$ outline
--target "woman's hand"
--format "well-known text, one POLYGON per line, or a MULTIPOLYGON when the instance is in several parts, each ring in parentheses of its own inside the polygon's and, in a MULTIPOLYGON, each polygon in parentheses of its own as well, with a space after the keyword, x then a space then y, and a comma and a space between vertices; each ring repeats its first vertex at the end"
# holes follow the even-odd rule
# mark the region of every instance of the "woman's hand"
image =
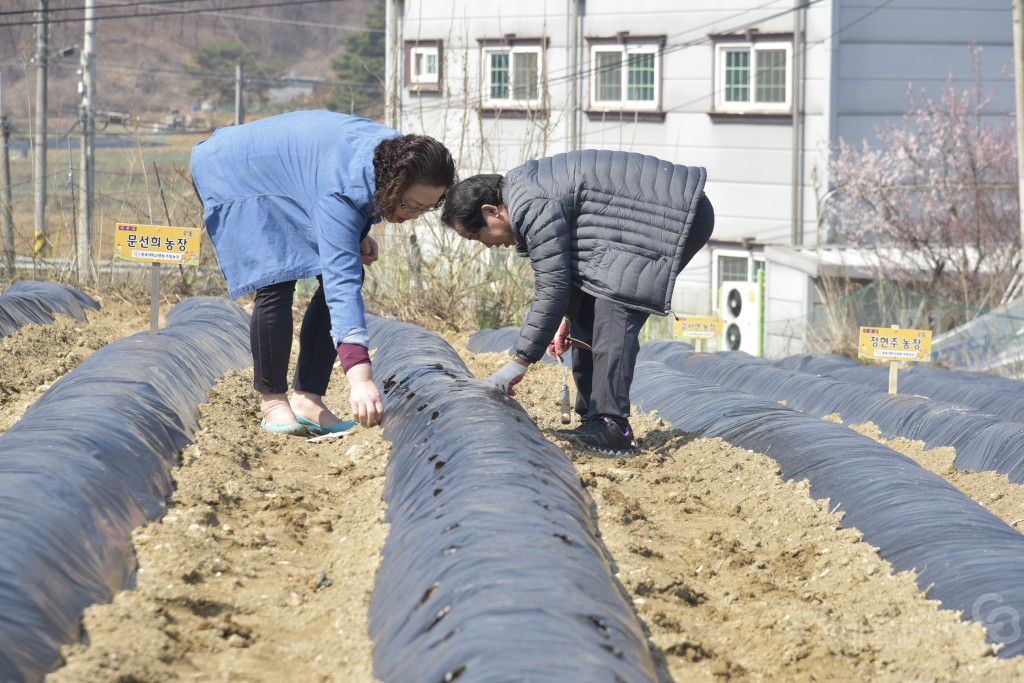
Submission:
POLYGON ((383 407, 379 390, 372 377, 371 367, 369 363, 360 363, 348 369, 346 376, 349 382, 351 407, 354 418, 365 428, 372 427, 379 424, 383 416, 383 407))
POLYGON ((501 390, 503 394, 510 396, 514 396, 516 392, 514 388, 523 378, 529 367, 526 362, 518 358, 515 358, 489 377, 487 381, 501 390))
POLYGON ((363 266, 368 266, 377 261, 379 256, 379 248, 378 244, 371 236, 367 235, 360 243, 360 253, 363 266))
POLYGON ((554 359, 560 361, 563 354, 567 351, 571 344, 568 339, 570 332, 570 322, 568 318, 563 318, 558 330, 555 335, 552 341, 548 346, 547 353, 554 359))

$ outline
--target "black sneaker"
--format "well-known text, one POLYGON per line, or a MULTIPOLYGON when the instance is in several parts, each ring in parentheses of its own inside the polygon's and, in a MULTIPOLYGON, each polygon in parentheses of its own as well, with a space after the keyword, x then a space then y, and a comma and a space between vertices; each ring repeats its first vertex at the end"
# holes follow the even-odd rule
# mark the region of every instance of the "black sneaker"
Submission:
POLYGON ((637 447, 633 437, 633 433, 628 423, 621 425, 613 419, 602 415, 600 418, 583 424, 572 437, 587 448, 602 454, 616 456, 625 456, 633 454, 637 447))
POLYGON ((580 425, 572 428, 561 428, 552 430, 552 433, 559 438, 573 438, 579 435, 582 431, 586 429, 588 424, 594 421, 600 421, 600 416, 595 417, 584 418, 580 425))

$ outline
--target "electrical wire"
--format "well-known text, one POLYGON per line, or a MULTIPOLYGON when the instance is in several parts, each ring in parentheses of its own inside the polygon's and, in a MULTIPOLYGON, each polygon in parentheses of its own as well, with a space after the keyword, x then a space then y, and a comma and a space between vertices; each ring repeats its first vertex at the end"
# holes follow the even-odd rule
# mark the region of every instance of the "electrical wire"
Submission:
MULTIPOLYGON (((208 2, 211 0, 149 0, 148 2, 140 3, 128 3, 130 2, 101 4, 97 3, 96 8, 100 9, 112 7, 122 8, 127 7, 140 7, 170 4, 179 4, 189 2, 208 2)), ((18 10, 4 10, 0 11, 0 17, 31 14, 38 14, 40 10, 37 8, 32 9, 18 10)), ((84 7, 77 7, 69 10, 66 6, 59 9, 48 9, 47 12, 51 14, 55 12, 67 12, 84 10, 84 7)))
MULTIPOLYGON (((99 16, 95 18, 96 22, 114 19, 124 19, 145 18, 171 15, 175 16, 199 14, 218 14, 224 9, 208 9, 192 8, 190 9, 170 10, 141 13, 99 16)), ((229 8, 231 10, 242 10, 303 5, 325 4, 345 1, 343 0, 286 0, 267 3, 255 3, 229 8)), ((25 21, 0 23, 0 28, 23 26, 36 26, 44 23, 55 24, 71 22, 82 22, 82 17, 49 18, 45 20, 36 19, 25 21)))
MULTIPOLYGON (((721 33, 740 33, 768 21, 808 8, 823 0, 808 0, 800 5, 791 7, 726 30, 721 33)), ((771 0, 753 9, 737 12, 727 18, 705 23, 670 35, 668 39, 679 37, 714 26, 751 12, 768 8, 779 0, 771 0)), ((661 51, 662 56, 692 47, 709 44, 713 40, 706 35, 668 47, 661 51)), ((106 18, 127 18, 157 16, 163 14, 217 14, 217 10, 193 8, 179 11, 126 15, 106 18)), ((294 2, 255 4, 228 9, 243 9, 302 4, 318 4, 341 0, 297 0, 294 2)), ((895 0, 887 0, 881 5, 871 8, 868 12, 833 32, 829 38, 837 35, 891 4, 895 0)), ((554 72, 555 76, 546 80, 547 87, 569 81, 578 76, 568 68, 563 71, 554 72)), ((658 113, 673 113, 712 97, 713 93, 703 95, 665 110, 658 113)), ((359 90, 375 90, 372 86, 334 81, 312 81, 327 86, 344 86, 359 90)), ((447 102, 416 106, 416 112, 420 115, 447 108, 447 102)), ((277 83, 283 80, 266 76, 261 78, 247 77, 248 82, 267 84, 277 83)), ((148 5, 192 2, 201 0, 152 0, 148 5)), ((600 133, 619 128, 623 122, 617 121, 604 128, 593 130, 589 133, 600 133)), ((197 72, 182 71, 177 73, 185 76, 210 78, 210 75, 197 72)), ((582 72, 597 74, 599 69, 592 68, 588 59, 583 65, 582 72)), ((468 101, 467 109, 483 104, 483 96, 468 101)), ((169 70, 154 70, 138 69, 134 71, 145 73, 175 73, 169 70)), ((824 42, 823 39, 805 44, 803 52, 824 42)), ((106 69, 131 69, 127 67, 105 66, 106 69)), ((0 16, 19 13, 19 11, 0 12, 0 16)), ((23 24, 0 24, 0 26, 29 25, 31 21, 23 24)), ((232 74, 224 74, 221 78, 233 78, 232 74)), ((559 138, 550 138, 548 142, 559 142, 559 138)), ((377 31, 381 29, 363 29, 369 31, 377 31)), ((794 54, 791 59, 801 56, 794 54)))
MULTIPOLYGON (((827 40, 831 40, 861 21, 891 4, 895 0, 886 0, 880 5, 873 8, 863 15, 837 29, 827 37, 813 43, 806 43, 801 54, 805 54, 808 48, 812 45, 816 46, 822 44, 827 40)), ((706 94, 661 111, 666 114, 676 112, 705 100, 714 95, 720 94, 721 89, 715 89, 711 95, 706 94)), ((593 131, 588 131, 588 134, 601 133, 614 129, 615 125, 593 131)), ((805 4, 795 8, 791 11, 808 7, 820 0, 810 0, 805 4)), ((555 141, 567 141, 569 136, 559 139, 551 139, 555 141)))
MULTIPOLYGON (((794 54, 789 61, 806 53, 809 48, 818 46, 835 37, 874 14, 892 4, 895 0, 886 0, 881 4, 872 8, 861 16, 838 28, 828 36, 817 41, 806 43, 800 54, 794 54)), ((823 0, 808 0, 803 3, 722 32, 724 34, 742 33, 763 23, 812 6, 823 0)), ((706 35, 698 38, 665 48, 660 54, 669 54, 688 48, 712 43, 712 39, 706 35)), ((658 110, 658 114, 674 113, 706 100, 720 92, 719 88, 710 93, 702 95, 667 109, 658 110)), ((669 37, 677 37, 712 26, 742 15, 749 14, 750 10, 745 10, 725 19, 705 24, 674 34, 669 37)), ((626 121, 617 120, 602 128, 588 129, 587 135, 601 134, 619 129, 626 121)), ((445 108, 447 104, 441 103, 415 107, 417 114, 428 113, 445 108)), ((573 76, 567 68, 566 75, 547 80, 546 85, 556 84, 570 80, 573 76)), ((466 105, 467 109, 483 105, 484 100, 481 96, 471 100, 466 105)), ((580 71, 590 74, 597 74, 598 70, 589 66, 590 62, 586 61, 580 71)), ((547 137, 549 143, 568 142, 568 135, 560 137, 547 137)), ((755 9, 763 9, 774 3, 769 2, 755 9)), ((618 120, 617 112, 608 112, 618 120)))
MULTIPOLYGON (((581 64, 578 74, 569 67, 549 72, 544 85, 548 87, 571 81, 583 73, 598 74, 604 71, 618 68, 618 64, 598 69, 592 66, 588 58, 581 64)), ((798 6, 790 7, 754 20, 749 20, 737 26, 719 32, 723 34, 737 34, 758 26, 763 23, 818 4, 824 0, 808 0, 798 6)), ((748 15, 753 11, 765 9, 778 1, 771 0, 753 9, 738 11, 727 17, 689 28, 666 37, 666 41, 730 21, 735 18, 748 15)), ((692 47, 709 44, 713 41, 709 36, 703 35, 698 38, 666 47, 659 51, 661 55, 671 54, 692 47)), ((418 111, 440 110, 448 105, 440 103, 417 107, 418 111)), ((467 108, 481 106, 485 100, 481 95, 467 102, 467 108)), ((890 4, 893 0, 886 0, 883 6, 890 4)))
MULTIPOLYGON (((103 16, 96 19, 129 18, 142 18, 151 16, 191 14, 219 14, 218 10, 192 8, 161 12, 149 12, 142 14, 118 15, 103 16)), ((741 32, 756 25, 818 3, 823 0, 808 0, 804 4, 786 9, 751 22, 746 22, 741 26, 725 31, 725 33, 741 32)), ((228 9, 234 10, 304 4, 320 4, 328 2, 335 2, 341 0, 296 0, 292 2, 283 2, 252 4, 228 9)), ((671 35, 669 39, 696 32, 746 14, 753 10, 744 10, 724 19, 696 26, 671 35)), ((662 54, 667 54, 710 42, 710 38, 703 37, 663 49, 662 54)), ((577 77, 566 68, 564 75, 557 75, 553 78, 549 78, 546 85, 556 85, 577 77)), ((153 5, 199 1, 200 0, 153 0, 145 6, 153 5)), ((325 82, 325 85, 349 86, 358 89, 374 89, 365 85, 336 82, 325 82)), ((444 102, 419 108, 419 112, 429 112, 447 106, 444 102)), ((251 82, 273 83, 277 81, 265 75, 263 79, 246 78, 251 82)), ((39 21, 1 24, 0 27, 7 26, 32 25, 39 21)), ((598 73, 597 69, 591 68, 589 60, 584 63, 584 72, 598 73)), ((754 11, 767 8, 779 0, 771 0, 759 6, 754 11)), ((471 101, 468 106, 478 106, 484 101, 481 95, 476 101, 471 101)), ((19 13, 18 10, 13 12, 0 12, 0 16, 19 13)), ((57 21, 81 21, 77 19, 51 20, 51 24, 57 21)), ((689 105, 707 97, 707 95, 693 102, 685 103, 680 107, 689 105)), ((209 77, 209 75, 196 73, 196 77, 209 77)), ((363 29, 376 32, 381 29, 363 29)), ((234 75, 223 75, 223 79, 234 75)), ((893 1, 888 0, 883 7, 893 1)), ((115 5, 120 7, 125 5, 115 5)))

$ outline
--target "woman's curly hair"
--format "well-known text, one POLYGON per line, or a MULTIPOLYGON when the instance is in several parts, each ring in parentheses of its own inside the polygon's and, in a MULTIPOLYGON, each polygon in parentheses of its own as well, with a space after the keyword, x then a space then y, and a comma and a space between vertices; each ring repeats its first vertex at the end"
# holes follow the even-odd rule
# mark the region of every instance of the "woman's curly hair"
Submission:
MULTIPOLYGON (((410 134, 384 139, 375 147, 373 160, 376 186, 373 202, 376 216, 391 216, 399 206, 404 192, 415 183, 449 188, 458 181, 454 159, 442 143, 429 136, 410 134)), ((442 195, 437 207, 443 204, 446 195, 442 195)))

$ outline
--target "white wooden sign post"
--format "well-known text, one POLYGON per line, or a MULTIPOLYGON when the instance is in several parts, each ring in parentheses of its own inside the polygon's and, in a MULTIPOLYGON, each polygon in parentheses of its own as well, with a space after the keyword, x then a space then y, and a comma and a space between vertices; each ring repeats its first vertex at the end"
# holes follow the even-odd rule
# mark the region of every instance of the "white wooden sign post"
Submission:
POLYGON ((889 362, 889 394, 896 395, 898 382, 897 373, 897 365, 898 361, 931 362, 932 330, 900 329, 897 325, 886 328, 870 327, 861 327, 859 337, 859 357, 885 361, 889 362))
POLYGON ((160 263, 175 263, 183 265, 199 265, 201 230, 193 228, 117 223, 115 233, 114 259, 151 263, 151 316, 150 333, 155 335, 159 329, 160 263))

